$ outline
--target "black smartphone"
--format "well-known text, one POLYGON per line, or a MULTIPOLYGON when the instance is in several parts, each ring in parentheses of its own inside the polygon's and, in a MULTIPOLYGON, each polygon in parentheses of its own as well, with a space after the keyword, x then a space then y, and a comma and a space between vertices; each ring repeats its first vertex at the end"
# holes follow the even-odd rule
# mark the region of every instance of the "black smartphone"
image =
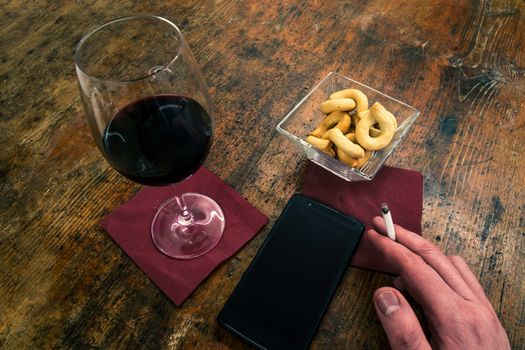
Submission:
POLYGON ((357 245, 364 230, 364 225, 349 216, 307 197, 295 194, 288 203, 253 260, 218 316, 218 322, 250 344, 260 349, 306 349, 310 344, 329 303, 357 245))

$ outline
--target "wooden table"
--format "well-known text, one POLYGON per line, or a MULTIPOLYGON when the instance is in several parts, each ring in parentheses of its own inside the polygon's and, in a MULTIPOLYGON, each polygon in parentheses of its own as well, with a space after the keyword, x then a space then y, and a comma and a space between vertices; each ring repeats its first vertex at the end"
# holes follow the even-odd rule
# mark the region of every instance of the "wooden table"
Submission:
MULTIPOLYGON (((147 2, 102 0, 97 2, 51 1, 47 2, 5 1, 0 5, 0 224, 0 347, 5 348, 225 348, 244 349, 245 345, 218 325, 215 318, 290 196, 301 189, 306 159, 275 131, 276 124, 310 87, 330 71, 340 72, 408 102, 423 112, 415 127, 387 164, 421 171, 424 176, 423 235, 448 253, 463 255, 477 275, 509 335, 512 347, 523 349, 525 342, 525 152, 525 1, 388 1, 163 1, 153 5, 147 2), (205 165, 267 215, 271 223, 232 258, 219 267, 180 308, 174 305, 101 229, 99 221, 141 188, 117 174, 103 159, 90 136, 79 97, 72 58, 76 43, 87 30, 112 18, 135 13, 159 14, 179 24, 201 65, 214 100, 217 138, 205 165)), ((315 338, 312 348, 383 348, 388 342, 373 310, 371 298, 374 289, 393 282, 390 276, 349 267, 315 338)))

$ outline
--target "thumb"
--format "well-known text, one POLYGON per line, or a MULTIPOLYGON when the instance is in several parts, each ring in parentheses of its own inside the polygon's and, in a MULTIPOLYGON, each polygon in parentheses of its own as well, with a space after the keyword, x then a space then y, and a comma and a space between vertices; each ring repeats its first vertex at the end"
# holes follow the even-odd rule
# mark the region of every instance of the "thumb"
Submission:
POLYGON ((388 287, 384 287, 376 290, 373 297, 375 309, 388 338, 391 346, 393 350, 402 349, 410 350, 415 349, 431 349, 417 318, 409 304, 400 292, 393 288, 388 287))

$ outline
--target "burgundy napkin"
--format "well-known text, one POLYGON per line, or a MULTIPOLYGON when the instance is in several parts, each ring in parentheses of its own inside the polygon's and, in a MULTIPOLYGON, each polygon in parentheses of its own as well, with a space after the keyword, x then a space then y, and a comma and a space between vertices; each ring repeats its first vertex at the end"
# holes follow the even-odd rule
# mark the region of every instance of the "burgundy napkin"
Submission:
MULTIPOLYGON (((423 178, 421 173, 409 170, 385 166, 380 171, 373 180, 360 182, 348 182, 332 174, 313 163, 309 163, 306 172, 303 188, 303 194, 318 200, 355 218, 363 223, 367 229, 372 227, 372 218, 381 214, 381 203, 387 203, 391 211, 394 223, 402 226, 409 230, 421 235, 421 229, 423 178)), ((365 234, 361 240, 357 249, 351 261, 351 265, 384 272, 392 272, 388 266, 374 255, 371 245, 365 234)))
POLYGON ((201 167, 192 177, 175 186, 157 187, 145 187, 135 195, 127 202, 103 219, 101 223, 115 241, 126 253, 175 304, 180 305, 217 266, 238 250, 258 232, 268 221, 267 217, 249 203, 240 195, 205 168, 201 167), (154 246, 150 233, 150 225, 158 207, 177 192, 197 192, 213 198, 221 207, 224 213, 226 221, 225 230, 223 236, 215 248, 202 256, 188 260, 179 260, 171 258, 163 254, 154 246))

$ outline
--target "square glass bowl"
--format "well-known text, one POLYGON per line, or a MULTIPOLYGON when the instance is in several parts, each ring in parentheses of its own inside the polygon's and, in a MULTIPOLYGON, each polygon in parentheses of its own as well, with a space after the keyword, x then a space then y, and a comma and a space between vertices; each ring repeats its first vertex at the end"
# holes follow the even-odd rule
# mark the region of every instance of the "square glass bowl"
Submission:
POLYGON ((405 137, 420 113, 417 109, 370 87, 334 72, 330 72, 327 76, 310 91, 305 97, 301 99, 276 127, 279 132, 290 140, 298 147, 303 150, 308 158, 313 162, 341 178, 348 181, 365 181, 372 180, 386 160, 397 146, 405 137), (332 93, 349 88, 360 89, 368 98, 370 107, 375 101, 379 102, 397 118, 398 127, 392 141, 387 147, 379 151, 375 151, 366 164, 359 169, 354 169, 334 158, 327 155, 305 141, 306 137, 314 130, 322 119, 323 115, 320 110, 320 104, 329 98, 332 93))

